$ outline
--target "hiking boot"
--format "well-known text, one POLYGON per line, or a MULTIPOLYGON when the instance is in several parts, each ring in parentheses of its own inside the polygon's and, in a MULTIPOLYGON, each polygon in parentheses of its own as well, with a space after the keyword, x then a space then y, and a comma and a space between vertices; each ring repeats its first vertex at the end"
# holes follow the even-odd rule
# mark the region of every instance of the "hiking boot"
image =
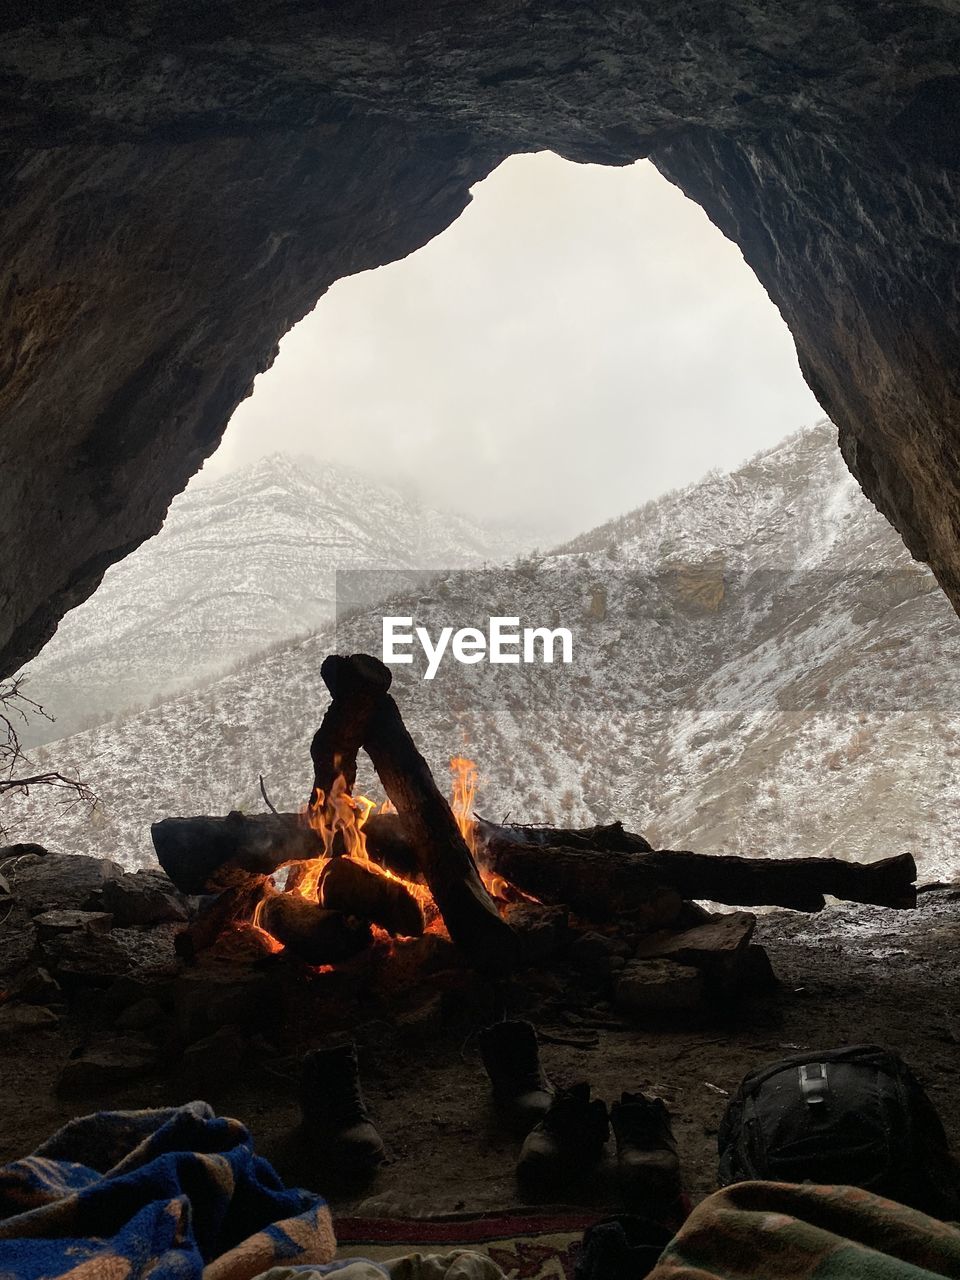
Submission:
POLYGON ((356 1047, 352 1041, 335 1047, 308 1052, 303 1061, 300 1096, 304 1136, 318 1148, 317 1154, 333 1172, 354 1175, 372 1172, 386 1157, 383 1143, 368 1114, 360 1087, 356 1047))
POLYGON ((623 1092, 620 1102, 611 1105, 610 1118, 617 1145, 619 1182, 625 1202, 634 1203, 652 1198, 675 1199, 682 1191, 679 1160, 669 1112, 661 1099, 638 1093, 623 1092))
POLYGON ((513 1130, 524 1137, 543 1118, 554 1099, 554 1091, 541 1066, 536 1031, 527 1021, 502 1021, 482 1031, 479 1037, 479 1048, 484 1067, 492 1083, 494 1100, 513 1130))
POLYGON ((533 1192, 551 1192, 575 1181, 590 1170, 600 1158, 609 1133, 609 1123, 605 1104, 599 1100, 590 1101, 590 1084, 580 1083, 558 1093, 544 1117, 528 1134, 522 1147, 517 1167, 517 1176, 525 1190, 533 1192))

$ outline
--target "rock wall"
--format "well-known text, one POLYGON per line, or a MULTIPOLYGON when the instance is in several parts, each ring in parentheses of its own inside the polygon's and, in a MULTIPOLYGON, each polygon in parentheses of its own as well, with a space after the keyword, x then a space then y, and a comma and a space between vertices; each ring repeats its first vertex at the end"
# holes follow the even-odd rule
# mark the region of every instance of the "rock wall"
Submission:
POLYGON ((213 0, 203 6, 157 0, 79 0, 57 20, 23 13, 0 16, 0 410, 0 672, 14 671, 49 639, 63 613, 94 590, 105 568, 159 528, 169 501, 213 450, 235 406, 275 356, 278 341, 337 278, 405 256, 459 215, 474 183, 511 152, 550 148, 573 160, 623 165, 648 154, 740 247, 794 332, 804 374, 840 431, 842 452, 866 492, 960 607, 960 285, 960 17, 949 3, 877 3, 755 0, 545 4, 542 0, 393 0, 321 5, 213 0))

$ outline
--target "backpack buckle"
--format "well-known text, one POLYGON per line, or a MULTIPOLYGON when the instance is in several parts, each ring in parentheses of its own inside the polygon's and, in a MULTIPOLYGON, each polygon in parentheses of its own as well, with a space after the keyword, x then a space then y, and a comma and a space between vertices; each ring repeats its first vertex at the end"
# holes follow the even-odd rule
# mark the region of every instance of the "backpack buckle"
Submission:
POLYGON ((799 1080, 801 1092, 808 1105, 824 1104, 828 1092, 827 1067, 826 1063, 809 1063, 799 1066, 799 1080))

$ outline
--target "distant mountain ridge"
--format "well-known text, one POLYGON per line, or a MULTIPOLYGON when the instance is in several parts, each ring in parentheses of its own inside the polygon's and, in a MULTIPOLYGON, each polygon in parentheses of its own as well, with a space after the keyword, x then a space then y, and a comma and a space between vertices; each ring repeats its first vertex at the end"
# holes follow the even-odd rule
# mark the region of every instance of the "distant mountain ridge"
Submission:
POLYGON ((198 684, 275 642, 311 632, 331 620, 334 612, 334 576, 337 569, 455 568, 505 559, 530 545, 531 535, 479 526, 461 516, 425 507, 361 473, 277 453, 212 483, 193 484, 173 501, 162 531, 108 571, 96 595, 66 616, 53 640, 25 670, 31 692, 56 718, 45 737, 61 737, 120 709, 198 684))
MULTIPOLYGON (((518 613, 528 622, 571 626, 577 647, 572 666, 445 666, 434 681, 423 682, 419 665, 394 668, 394 691, 412 732, 442 784, 450 755, 464 750, 480 764, 479 809, 485 816, 584 823, 619 818, 664 848, 872 858, 911 848, 926 878, 957 871, 960 842, 960 623, 927 569, 912 562, 896 534, 864 497, 842 462, 830 423, 819 423, 727 474, 714 473, 544 555, 528 556, 511 569, 446 573, 426 591, 403 593, 382 608, 411 614, 435 635, 443 625, 481 625, 490 612, 518 613)), ((327 651, 379 650, 379 608, 287 646, 193 694, 51 746, 46 760, 79 767, 104 800, 91 822, 79 810, 57 811, 37 792, 16 813, 18 837, 150 864, 149 823, 165 815, 261 808, 256 775, 265 773, 275 804, 299 807, 310 784, 309 742, 328 700, 318 670, 327 651)), ((360 785, 376 794, 377 782, 367 767, 360 785)))
POLYGON ((752 569, 775 568, 794 570, 850 567, 851 559, 861 565, 906 563, 910 560, 895 529, 875 512, 844 463, 836 443, 836 430, 827 419, 789 435, 775 447, 762 451, 729 473, 714 469, 698 482, 664 495, 619 518, 607 522, 561 545, 555 554, 601 553, 615 546, 620 559, 635 565, 701 561, 722 553, 724 563, 752 569))

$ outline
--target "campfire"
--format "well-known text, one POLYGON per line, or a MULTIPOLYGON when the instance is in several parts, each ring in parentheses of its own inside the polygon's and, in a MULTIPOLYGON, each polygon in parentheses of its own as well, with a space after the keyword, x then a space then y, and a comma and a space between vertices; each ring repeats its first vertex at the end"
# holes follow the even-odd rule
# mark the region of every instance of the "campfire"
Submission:
POLYGON ((251 820, 233 813, 220 823, 217 819, 171 819, 154 825, 153 838, 161 864, 179 886, 190 892, 220 894, 187 932, 180 947, 194 953, 211 944, 226 929, 250 925, 271 951, 286 950, 307 964, 325 966, 348 960, 377 941, 421 936, 428 931, 446 934, 479 969, 509 970, 516 960, 515 938, 499 907, 531 896, 512 890, 505 877, 484 865, 473 812, 477 781, 477 765, 461 755, 452 758, 452 801, 445 800, 408 732, 390 692, 391 672, 368 655, 330 656, 320 672, 333 698, 310 748, 315 778, 308 802, 300 815, 269 814, 251 820), (369 753, 389 798, 381 806, 354 791, 360 748, 369 753))
POLYGON ((181 956, 194 957, 229 931, 247 930, 268 950, 313 967, 339 966, 373 947, 432 933, 447 937, 468 965, 491 975, 504 975, 527 961, 517 925, 562 907, 582 928, 618 933, 629 940, 634 980, 638 965, 685 964, 726 980, 749 951, 755 917, 746 911, 713 915, 696 905, 697 899, 733 906, 769 905, 818 912, 826 896, 896 907, 915 906, 915 864, 908 853, 867 864, 828 858, 771 858, 656 850, 618 823, 581 829, 487 822, 475 814, 477 766, 460 755, 451 760, 452 794, 448 803, 411 737, 391 693, 391 671, 374 657, 329 655, 320 671, 332 698, 310 748, 315 781, 302 812, 168 818, 153 825, 152 834, 160 864, 182 892, 207 896, 206 905, 177 940, 181 956), (355 791, 359 751, 368 754, 388 799, 379 805, 355 791))

